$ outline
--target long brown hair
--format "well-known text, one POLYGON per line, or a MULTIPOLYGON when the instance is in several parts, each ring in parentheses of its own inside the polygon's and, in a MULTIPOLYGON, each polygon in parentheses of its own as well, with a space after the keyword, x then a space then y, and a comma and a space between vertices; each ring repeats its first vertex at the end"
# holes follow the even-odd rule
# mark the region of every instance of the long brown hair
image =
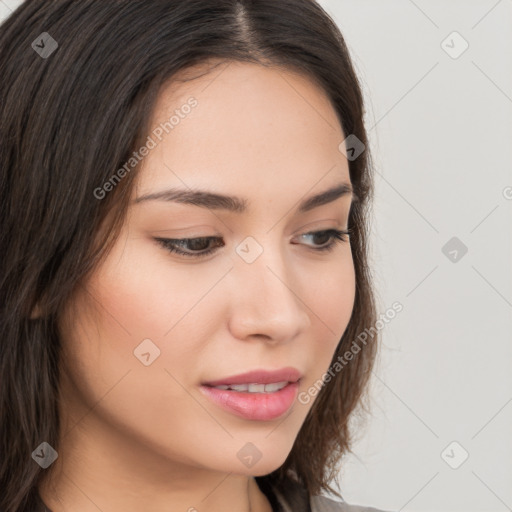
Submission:
MULTIPOLYGON (((93 194, 145 142, 154 105, 161 88, 179 72, 197 64, 234 61, 251 62, 297 71, 313 80, 328 94, 345 135, 353 134, 367 147, 362 91, 343 38, 334 22, 314 0, 303 0, 27 0, 0 25, 0 423, 0 511, 5 512, 35 512, 43 509, 36 487, 45 472, 30 457, 35 448, 45 441, 58 450, 59 428, 58 404, 60 335, 57 329, 59 314, 71 296, 112 247, 124 219, 137 169, 132 169, 102 201, 93 194), (31 319, 35 306, 40 307, 40 317, 31 319)), ((377 337, 372 337, 352 361, 320 390, 284 465, 266 477, 277 483, 293 474, 310 494, 328 490, 342 456, 350 450, 352 437, 347 421, 367 396, 367 385, 376 354, 377 337)), ((349 324, 339 343, 332 363, 346 352, 354 339, 377 319, 368 258, 369 210, 374 187, 368 148, 357 159, 348 159, 351 181, 357 198, 350 210, 351 243, 356 279, 355 304, 349 324)))

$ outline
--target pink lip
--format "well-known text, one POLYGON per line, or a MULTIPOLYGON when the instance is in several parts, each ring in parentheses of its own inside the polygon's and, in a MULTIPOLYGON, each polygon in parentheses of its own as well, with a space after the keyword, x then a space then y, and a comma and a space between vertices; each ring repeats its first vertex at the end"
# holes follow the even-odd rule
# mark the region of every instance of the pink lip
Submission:
POLYGON ((245 373, 216 380, 202 383, 203 386, 208 386, 212 387, 221 385, 240 384, 267 384, 287 381, 292 383, 298 381, 301 377, 301 373, 296 369, 292 367, 289 367, 278 370, 271 371, 265 370, 256 370, 245 373))
POLYGON ((278 418, 288 411, 296 399, 300 382, 292 382, 279 391, 268 393, 258 393, 240 392, 229 390, 222 390, 204 385, 200 386, 200 390, 215 403, 224 409, 236 415, 249 420, 269 421, 278 418))

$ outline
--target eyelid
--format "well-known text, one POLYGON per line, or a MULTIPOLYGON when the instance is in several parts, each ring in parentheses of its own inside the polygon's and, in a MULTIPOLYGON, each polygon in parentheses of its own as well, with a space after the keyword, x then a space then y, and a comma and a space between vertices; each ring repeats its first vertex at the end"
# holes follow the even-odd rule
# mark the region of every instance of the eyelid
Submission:
POLYGON ((158 233, 169 234, 169 238, 176 239, 180 238, 183 239, 206 238, 209 237, 222 237, 223 235, 219 232, 215 230, 212 234, 205 234, 203 230, 210 230, 213 228, 209 225, 198 225, 198 226, 183 228, 172 229, 168 229, 153 231, 153 233, 158 233), (181 231, 187 233, 180 236, 181 231))
MULTIPOLYGON (((168 237, 175 240, 182 239, 180 240, 216 237, 222 238, 223 236, 220 232, 216 231, 211 234, 206 234, 203 232, 199 232, 203 229, 210 230, 212 226, 208 225, 200 225, 189 228, 169 229, 154 231, 154 233, 166 233, 173 234, 168 237), (177 235, 182 232, 186 232, 186 235, 180 236, 177 235)), ((306 223, 295 230, 291 236, 294 237, 303 234, 308 234, 314 231, 319 231, 333 229, 338 229, 342 231, 347 230, 348 219, 344 222, 340 222, 340 219, 334 218, 324 219, 306 223), (332 221, 336 226, 324 226, 316 228, 319 224, 327 223, 332 221)))
POLYGON ((343 218, 333 218, 323 219, 307 223, 302 225, 298 228, 294 232, 292 236, 296 236, 302 234, 309 233, 313 231, 319 231, 333 229, 346 230, 349 220, 343 218), (329 223, 334 223, 330 225, 329 223), (346 221, 342 222, 342 220, 346 221))

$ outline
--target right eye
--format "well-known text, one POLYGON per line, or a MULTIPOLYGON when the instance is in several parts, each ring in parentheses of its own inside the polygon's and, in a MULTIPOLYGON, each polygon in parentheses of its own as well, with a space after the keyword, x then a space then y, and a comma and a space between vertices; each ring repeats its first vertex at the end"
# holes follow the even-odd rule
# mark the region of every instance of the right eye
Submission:
POLYGON ((210 242, 217 240, 223 240, 218 237, 201 237, 199 238, 169 239, 161 238, 155 238, 162 246, 170 252, 189 257, 198 257, 205 256, 214 252, 216 248, 224 245, 224 243, 215 245, 209 247, 210 242), (189 246, 190 252, 179 248, 178 247, 189 246))

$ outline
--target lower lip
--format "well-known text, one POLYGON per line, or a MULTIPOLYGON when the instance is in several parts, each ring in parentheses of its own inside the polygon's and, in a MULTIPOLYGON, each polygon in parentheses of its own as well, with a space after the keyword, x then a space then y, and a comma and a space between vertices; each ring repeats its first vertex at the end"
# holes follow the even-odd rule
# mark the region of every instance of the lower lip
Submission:
POLYGON ((205 395, 222 408, 234 414, 249 420, 269 421, 280 417, 288 411, 296 399, 299 386, 299 382, 290 383, 279 391, 268 393, 258 393, 240 392, 229 390, 221 390, 216 388, 205 386, 201 386, 201 390, 205 395))

